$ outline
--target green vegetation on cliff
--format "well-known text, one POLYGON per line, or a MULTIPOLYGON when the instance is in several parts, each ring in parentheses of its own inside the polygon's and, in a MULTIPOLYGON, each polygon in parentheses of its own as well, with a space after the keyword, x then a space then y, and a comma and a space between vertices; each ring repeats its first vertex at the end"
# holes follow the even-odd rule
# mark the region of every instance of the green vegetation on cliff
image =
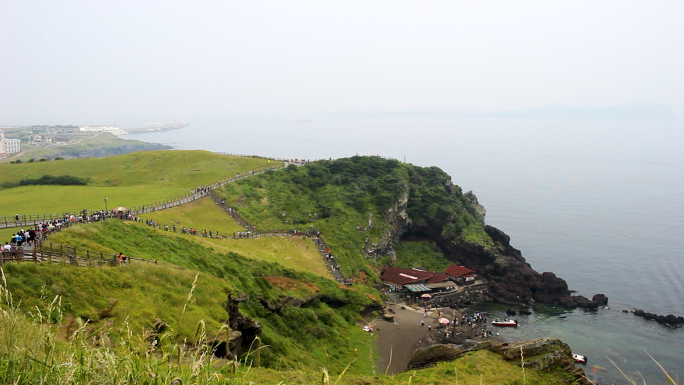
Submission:
POLYGON ((392 220, 392 213, 405 212, 412 222, 412 229, 419 229, 433 223, 441 224, 443 236, 491 249, 494 244, 485 232, 481 216, 463 195, 459 187, 452 184, 449 176, 436 167, 423 168, 377 157, 355 157, 331 161, 318 161, 302 167, 290 166, 278 172, 270 172, 223 186, 221 191, 227 203, 234 205, 242 216, 262 230, 287 228, 305 231, 312 226, 323 233, 326 242, 337 259, 344 275, 356 275, 361 271, 371 274, 362 250, 377 260, 385 256, 382 249, 379 253, 372 254, 373 244, 382 245, 391 241, 391 231, 401 219, 392 220))

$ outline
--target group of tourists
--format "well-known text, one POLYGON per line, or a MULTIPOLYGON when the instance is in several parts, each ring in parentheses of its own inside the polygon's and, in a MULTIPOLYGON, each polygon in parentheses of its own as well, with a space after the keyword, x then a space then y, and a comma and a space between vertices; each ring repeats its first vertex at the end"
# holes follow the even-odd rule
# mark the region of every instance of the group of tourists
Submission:
POLYGON ((204 196, 208 194, 211 189, 210 187, 204 185, 200 185, 202 186, 199 186, 195 189, 190 191, 191 194, 198 194, 202 196, 204 196))
POLYGON ((310 162, 309 160, 301 159, 292 159, 288 161, 287 160, 288 165, 304 166, 305 165, 310 162))
POLYGON ((7 252, 13 251, 21 249, 25 246, 33 246, 36 241, 45 239, 47 233, 59 230, 63 224, 63 220, 56 220, 52 222, 47 222, 39 224, 34 227, 27 230, 21 229, 16 233, 12 235, 10 240, 5 242, 2 246, 2 251, 7 252))

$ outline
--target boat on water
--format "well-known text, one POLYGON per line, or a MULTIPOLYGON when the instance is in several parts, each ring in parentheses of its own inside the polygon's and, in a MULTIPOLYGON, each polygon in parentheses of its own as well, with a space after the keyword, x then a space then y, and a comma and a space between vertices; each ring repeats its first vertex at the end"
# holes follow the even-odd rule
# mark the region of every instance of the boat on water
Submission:
POLYGON ((505 319, 503 320, 496 320, 492 322, 492 325, 496 326, 511 327, 517 327, 517 320, 511 319, 505 319))
POLYGON ((573 353, 572 355, 573 359, 576 363, 585 364, 587 364, 587 356, 576 354, 573 353))

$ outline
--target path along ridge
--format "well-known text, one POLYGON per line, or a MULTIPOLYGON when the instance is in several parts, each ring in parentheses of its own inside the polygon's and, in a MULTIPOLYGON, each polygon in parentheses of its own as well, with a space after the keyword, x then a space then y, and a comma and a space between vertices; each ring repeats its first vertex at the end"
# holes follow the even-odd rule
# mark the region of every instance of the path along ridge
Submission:
MULTIPOLYGON (((236 208, 227 205, 212 191, 217 188, 240 179, 260 174, 270 170, 277 170, 287 166, 282 166, 256 171, 251 171, 243 175, 238 174, 232 178, 217 182, 209 186, 193 190, 190 194, 173 200, 155 204, 145 205, 129 210, 128 214, 135 216, 191 203, 198 199, 208 196, 212 198, 219 207, 233 218, 245 229, 245 233, 235 234, 235 238, 254 238, 278 236, 303 236, 311 238, 334 279, 341 283, 350 283, 350 279, 345 279, 335 259, 318 231, 313 228, 304 233, 295 230, 291 232, 287 231, 263 232, 257 230, 255 226, 249 225, 237 212, 236 208)), ((35 241, 33 245, 27 245, 9 252, 2 252, 0 263, 15 261, 23 261, 68 263, 73 265, 86 266, 118 265, 117 256, 105 258, 103 252, 92 252, 95 258, 90 258, 91 251, 86 250, 86 256, 78 256, 78 248, 66 245, 59 245, 59 251, 53 249, 53 244, 45 243, 51 247, 49 251, 43 247, 44 243, 42 239, 35 241), (40 244, 38 248, 34 247, 36 243, 40 244)), ((22 216, 12 221, 8 221, 6 216, 0 224, 0 228, 9 228, 35 226, 48 222, 55 222, 60 221, 68 227, 72 216, 81 216, 74 213, 53 214, 22 216)), ((116 219, 120 217, 110 212, 99 212, 106 219, 116 219)), ((131 257, 128 257, 129 261, 158 262, 131 257)), ((51 231, 60 231, 60 227, 51 231)))

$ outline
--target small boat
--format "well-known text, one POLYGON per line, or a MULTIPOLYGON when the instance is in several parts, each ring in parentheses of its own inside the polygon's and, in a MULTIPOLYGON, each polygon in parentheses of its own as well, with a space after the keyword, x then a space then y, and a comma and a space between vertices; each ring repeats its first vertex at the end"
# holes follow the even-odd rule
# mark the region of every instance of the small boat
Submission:
POLYGON ((573 353, 572 356, 575 362, 578 363, 583 364, 587 364, 587 356, 576 354, 573 353))
POLYGON ((511 319, 506 319, 502 320, 496 320, 492 322, 492 325, 497 326, 517 327, 517 320, 511 319))

